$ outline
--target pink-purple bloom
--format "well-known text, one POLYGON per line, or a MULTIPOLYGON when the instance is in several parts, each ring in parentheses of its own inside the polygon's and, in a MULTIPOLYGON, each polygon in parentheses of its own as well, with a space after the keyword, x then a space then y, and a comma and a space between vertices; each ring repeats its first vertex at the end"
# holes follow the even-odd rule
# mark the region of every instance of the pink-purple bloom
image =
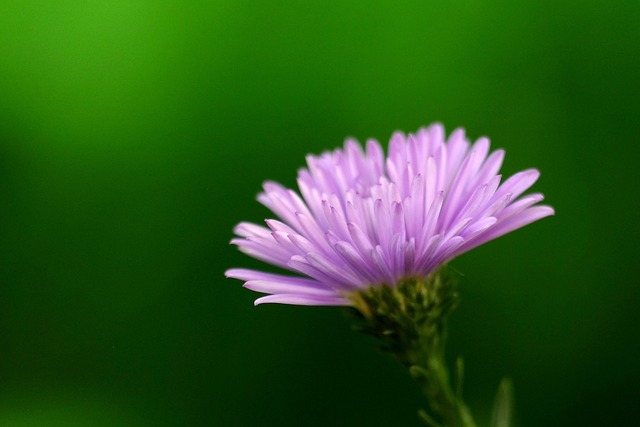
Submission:
POLYGON ((552 207, 535 205, 544 199, 539 192, 520 197, 540 176, 535 168, 520 172, 501 183, 499 172, 504 156, 503 149, 489 153, 489 139, 481 138, 471 145, 462 129, 457 129, 447 139, 442 125, 435 124, 407 136, 399 132, 393 133, 386 158, 378 141, 368 140, 365 149, 355 140, 347 139, 343 148, 317 156, 307 155, 307 167, 298 171, 299 194, 274 182, 266 182, 258 199, 280 219, 266 219, 267 227, 244 222, 236 226, 233 242, 245 254, 290 271, 296 275, 275 274, 245 269, 229 269, 225 276, 245 281, 244 287, 270 295, 257 299, 255 303, 279 303, 305 305, 352 305, 349 294, 373 286, 395 286, 401 279, 416 276, 425 277, 447 261, 473 248, 554 213, 552 207))

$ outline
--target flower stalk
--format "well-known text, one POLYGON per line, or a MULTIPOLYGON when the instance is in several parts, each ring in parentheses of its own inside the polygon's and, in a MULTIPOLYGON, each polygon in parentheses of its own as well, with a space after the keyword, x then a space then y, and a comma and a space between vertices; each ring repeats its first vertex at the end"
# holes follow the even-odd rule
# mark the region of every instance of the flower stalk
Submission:
POLYGON ((355 309, 351 311, 357 319, 356 330, 376 337, 382 350, 390 354, 409 369, 410 373, 420 386, 428 402, 428 411, 423 410, 419 412, 421 419, 430 427, 476 427, 473 419, 461 396, 462 370, 462 363, 459 359, 457 373, 457 386, 454 392, 445 359, 446 323, 447 316, 457 305, 459 299, 452 273, 448 268, 442 267, 425 278, 415 277, 403 279, 395 287, 385 286, 377 286, 349 295, 355 309))

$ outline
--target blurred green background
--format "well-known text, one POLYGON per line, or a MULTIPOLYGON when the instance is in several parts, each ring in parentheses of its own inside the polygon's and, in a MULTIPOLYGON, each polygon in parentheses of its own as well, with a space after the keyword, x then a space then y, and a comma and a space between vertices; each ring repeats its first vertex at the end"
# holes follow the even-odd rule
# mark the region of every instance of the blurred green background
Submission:
POLYGON ((543 173, 534 190, 543 192, 558 214, 471 252, 452 263, 462 273, 462 304, 451 320, 449 356, 464 355, 467 367, 465 396, 480 424, 486 425, 493 396, 502 375, 514 378, 519 426, 637 426, 640 394, 640 295, 637 264, 640 109, 640 1, 484 1, 474 0, 371 2, 125 1, 3 1, 0 5, 0 426, 327 426, 419 426, 415 411, 424 405, 418 390, 403 369, 373 349, 374 342, 353 332, 341 309, 251 305, 257 295, 222 277, 225 268, 261 266, 228 245, 233 225, 241 220, 260 221, 270 214, 254 200, 263 180, 274 179, 292 187, 305 155, 336 147, 348 136, 386 141, 394 130, 411 131, 438 120, 450 130, 463 125, 472 139, 485 135, 507 150, 504 174, 535 166, 543 173))

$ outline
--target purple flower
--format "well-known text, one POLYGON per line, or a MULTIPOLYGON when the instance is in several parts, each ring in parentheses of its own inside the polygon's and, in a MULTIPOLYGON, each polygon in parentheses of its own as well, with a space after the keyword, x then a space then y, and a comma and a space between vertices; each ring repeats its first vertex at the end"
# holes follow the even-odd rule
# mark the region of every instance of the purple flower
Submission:
POLYGON ((352 305, 349 294, 373 286, 387 285, 394 286, 403 278, 428 275, 445 262, 486 242, 554 213, 552 207, 535 205, 544 199, 542 194, 536 193, 520 197, 540 176, 535 168, 520 172, 501 183, 499 172, 504 156, 503 149, 489 153, 489 139, 481 138, 471 145, 461 128, 446 138, 443 125, 435 124, 407 136, 399 132, 392 135, 386 159, 378 141, 368 140, 365 151, 356 140, 347 139, 343 148, 306 158, 308 167, 299 170, 297 182, 301 195, 274 182, 266 182, 258 200, 280 218, 265 220, 267 227, 243 222, 233 230, 239 236, 231 241, 244 253, 297 274, 292 276, 242 269, 229 269, 225 276, 245 281, 245 288, 271 295, 258 298, 255 303, 279 303, 305 305, 352 305))

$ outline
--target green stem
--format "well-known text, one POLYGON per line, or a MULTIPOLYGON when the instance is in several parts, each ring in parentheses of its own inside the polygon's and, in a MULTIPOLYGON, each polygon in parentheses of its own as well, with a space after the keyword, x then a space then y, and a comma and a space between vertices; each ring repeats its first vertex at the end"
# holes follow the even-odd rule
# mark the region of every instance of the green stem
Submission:
MULTIPOLYGON (((411 366, 409 369, 412 376, 420 385, 424 394, 428 400, 431 411, 437 418, 441 420, 443 426, 450 427, 474 427, 476 426, 468 408, 464 403, 459 393, 454 393, 451 386, 450 378, 442 352, 437 352, 433 354, 423 363, 411 366)), ((423 412, 422 417, 428 425, 435 426, 439 426, 431 417, 431 420, 426 420, 423 412)), ((460 371, 458 375, 462 375, 460 371)))
POLYGON ((378 337, 383 350, 393 355, 399 362, 408 367, 411 374, 419 383, 428 401, 430 413, 423 411, 419 413, 422 420, 432 427, 475 427, 475 423, 461 397, 462 364, 458 365, 458 385, 456 393, 452 389, 449 374, 444 357, 445 327, 446 316, 456 307, 458 296, 455 289, 455 283, 446 269, 442 268, 425 278, 415 277, 406 278, 394 286, 374 286, 350 296, 359 322, 359 331, 378 337))

